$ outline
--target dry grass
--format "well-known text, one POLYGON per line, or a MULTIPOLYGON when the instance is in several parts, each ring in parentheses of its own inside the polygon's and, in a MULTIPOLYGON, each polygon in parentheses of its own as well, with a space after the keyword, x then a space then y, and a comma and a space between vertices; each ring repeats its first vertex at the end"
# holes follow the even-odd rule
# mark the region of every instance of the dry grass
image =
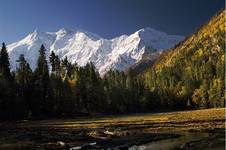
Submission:
POLYGON ((96 118, 69 119, 36 121, 30 121, 22 123, 18 126, 23 127, 37 127, 50 128, 48 127, 55 128, 73 128, 77 129, 82 128, 91 128, 89 129, 100 128, 124 127, 128 128, 131 127, 143 128, 141 127, 152 129, 159 129, 157 128, 167 129, 171 128, 185 129, 202 128, 206 129, 211 128, 225 128, 225 108, 216 108, 212 109, 208 109, 188 111, 173 112, 167 113, 145 114, 139 114, 119 116, 100 117, 96 118))

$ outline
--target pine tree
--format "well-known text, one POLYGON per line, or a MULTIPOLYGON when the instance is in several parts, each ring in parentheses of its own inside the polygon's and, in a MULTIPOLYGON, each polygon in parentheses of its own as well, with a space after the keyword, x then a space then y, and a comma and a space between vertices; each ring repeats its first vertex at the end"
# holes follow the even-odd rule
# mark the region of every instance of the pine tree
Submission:
POLYGON ((31 81, 32 75, 32 71, 29 65, 25 59, 23 54, 21 54, 18 61, 17 62, 19 63, 19 67, 17 68, 16 75, 17 82, 22 86, 24 86, 30 83, 31 81))
POLYGON ((60 72, 61 74, 60 68, 61 70, 61 64, 60 60, 58 56, 56 56, 55 59, 55 66, 56 76, 59 77, 60 77, 60 72))
POLYGON ((6 78, 10 80, 11 79, 10 68, 9 58, 8 53, 6 48, 5 43, 2 43, 2 48, 0 52, 0 74, 6 78))
POLYGON ((0 52, 0 118, 4 118, 9 119, 16 118, 16 113, 15 108, 16 110, 15 99, 15 94, 16 94, 15 90, 15 86, 13 78, 10 71, 10 66, 8 53, 4 42, 2 45, 2 48, 0 52))
POLYGON ((138 106, 137 103, 137 98, 136 91, 137 93, 136 86, 136 79, 134 75, 134 73, 132 69, 129 69, 126 80, 127 97, 127 99, 128 111, 132 112, 136 110, 138 106))
POLYGON ((54 52, 55 51, 52 51, 49 57, 49 59, 51 66, 52 70, 51 71, 52 74, 56 74, 56 56, 54 52))
POLYGON ((39 55, 38 60, 37 67, 35 71, 35 72, 39 79, 48 80, 49 78, 48 61, 47 63, 46 57, 46 53, 45 55, 46 50, 44 46, 45 45, 41 45, 41 47, 39 51, 39 55))
POLYGON ((78 108, 80 108, 80 111, 83 112, 87 111, 88 110, 87 93, 87 88, 86 84, 87 80, 87 76, 85 68, 80 67, 77 72, 77 79, 75 89, 75 94, 77 101, 78 108))
POLYGON ((32 100, 33 96, 32 71, 29 65, 25 59, 23 54, 21 54, 18 61, 19 65, 16 71, 16 75, 17 87, 18 90, 16 91, 19 93, 17 93, 20 98, 20 112, 23 113, 23 116, 31 117, 32 113, 32 100))
POLYGON ((62 64, 61 62, 62 66, 61 67, 63 76, 65 81, 66 78, 71 78, 72 74, 73 67, 71 63, 69 62, 67 57, 66 57, 62 60, 62 64))
POLYGON ((99 73, 97 72, 95 67, 93 63, 89 63, 87 66, 88 71, 87 75, 88 73, 87 80, 87 98, 90 105, 89 106, 92 111, 100 111, 100 107, 102 100, 102 94, 103 96, 102 90, 102 86, 101 81, 99 75, 99 73))
MULTIPOLYGON (((44 46, 45 45, 41 45, 41 47, 39 51, 39 55, 37 65, 37 67, 35 71, 36 89, 37 94, 36 98, 40 100, 37 100, 36 102, 38 106, 39 104, 39 108, 37 108, 37 112, 38 111, 50 112, 51 110, 50 103, 51 103, 50 99, 51 93, 49 84, 50 82, 49 74, 48 65, 46 58, 46 53, 45 55, 46 50, 44 46)), ((42 112, 38 112, 36 113, 40 113, 42 112)))

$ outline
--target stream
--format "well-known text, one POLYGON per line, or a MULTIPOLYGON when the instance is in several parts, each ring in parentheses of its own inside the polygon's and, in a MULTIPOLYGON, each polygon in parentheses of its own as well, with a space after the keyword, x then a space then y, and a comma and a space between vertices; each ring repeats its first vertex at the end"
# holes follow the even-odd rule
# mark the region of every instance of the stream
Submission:
MULTIPOLYGON (((178 138, 169 139, 165 140, 157 141, 153 142, 138 146, 135 145, 129 148, 129 150, 165 150, 186 149, 183 146, 187 143, 191 142, 192 141, 199 141, 201 140, 209 137, 209 133, 201 133, 199 132, 195 133, 185 132, 180 134, 182 135, 182 136, 178 138)), ((222 145, 216 146, 218 147, 213 147, 205 148, 205 150, 224 150, 225 148, 225 146, 221 144, 222 145)))

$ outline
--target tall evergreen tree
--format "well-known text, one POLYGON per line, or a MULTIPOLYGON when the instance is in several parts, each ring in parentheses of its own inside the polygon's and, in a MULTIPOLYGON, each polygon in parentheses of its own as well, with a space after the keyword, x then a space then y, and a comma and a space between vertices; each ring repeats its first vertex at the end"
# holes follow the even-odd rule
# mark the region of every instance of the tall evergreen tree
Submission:
POLYGON ((49 78, 48 61, 47 63, 46 56, 46 50, 44 46, 45 45, 41 45, 41 47, 39 51, 39 55, 37 64, 37 68, 36 68, 35 72, 39 79, 46 80, 50 79, 49 78))
POLYGON ((17 87, 18 96, 19 96, 21 101, 20 102, 20 108, 24 110, 20 112, 23 114, 21 115, 31 117, 32 113, 32 106, 33 92, 32 75, 32 71, 29 65, 25 59, 23 54, 21 54, 18 61, 17 62, 19 63, 18 67, 16 71, 16 75, 17 87))
POLYGON ((22 87, 25 86, 31 82, 32 76, 32 71, 30 67, 30 66, 25 59, 23 54, 21 54, 18 61, 16 61, 20 64, 19 65, 16 72, 16 77, 17 81, 22 87))
POLYGON ((10 68, 9 58, 5 43, 2 43, 2 48, 0 52, 0 71, 1 75, 8 79, 11 79, 10 68))
POLYGON ((51 72, 52 74, 56 74, 56 56, 54 52, 55 51, 52 51, 49 57, 49 59, 51 66, 51 70, 52 68, 51 72))
POLYGON ((10 67, 9 58, 5 43, 3 43, 2 46, 0 53, 0 118, 15 118, 16 116, 16 114, 14 110, 13 110, 15 107, 15 88, 14 81, 10 71, 10 67))
MULTIPOLYGON (((41 47, 39 51, 39 55, 37 65, 37 67, 35 71, 35 77, 36 83, 37 97, 39 97, 40 101, 41 102, 37 102, 40 107, 39 107, 37 111, 51 112, 50 102, 51 103, 50 99, 51 93, 49 85, 50 81, 49 74, 48 63, 46 59, 46 50, 44 46, 45 45, 41 45, 41 47)), ((40 112, 36 112, 38 113, 40 112)))

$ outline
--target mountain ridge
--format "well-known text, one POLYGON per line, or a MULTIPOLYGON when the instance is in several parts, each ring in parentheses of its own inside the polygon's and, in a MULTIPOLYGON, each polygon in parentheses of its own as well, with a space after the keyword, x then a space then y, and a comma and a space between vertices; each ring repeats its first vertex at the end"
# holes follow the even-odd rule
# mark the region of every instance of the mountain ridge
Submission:
POLYGON ((222 30, 223 32, 225 29, 225 25, 221 22, 224 22, 221 20, 225 20, 224 16, 226 12, 226 10, 224 9, 223 9, 219 11, 206 22, 198 28, 195 31, 195 32, 188 36, 183 40, 174 46, 176 47, 171 48, 163 53, 159 58, 153 65, 153 67, 157 68, 161 67, 159 65, 160 63, 165 64, 169 64, 171 60, 170 57, 177 56, 174 54, 177 50, 178 52, 184 50, 185 50, 186 47, 190 48, 189 46, 192 46, 192 42, 194 43, 197 41, 202 40, 202 38, 205 36, 212 36, 212 38, 217 31, 218 33, 218 30, 222 30), (203 33, 203 37, 198 35, 203 33), (161 62, 164 61, 166 62, 161 62), (211 27, 212 26, 214 27, 211 27), (210 35, 207 35, 208 34, 210 35))
POLYGON ((173 46, 177 43, 183 39, 183 36, 169 35, 163 32, 150 28, 144 28, 137 31, 130 35, 122 35, 118 37, 111 39, 105 39, 96 34, 79 29, 76 28, 74 29, 63 28, 55 32, 41 32, 37 30, 31 33, 21 40, 13 43, 8 46, 9 55, 12 69, 16 69, 16 61, 20 54, 24 54, 26 58, 31 65, 31 68, 34 69, 37 61, 38 51, 42 43, 46 47, 47 51, 47 56, 53 51, 62 59, 67 56, 69 61, 73 63, 76 63, 80 66, 84 66, 89 62, 93 62, 99 72, 102 75, 111 69, 116 69, 122 71, 139 62, 145 54, 146 55, 156 58, 159 54, 159 52, 167 49, 173 46))

